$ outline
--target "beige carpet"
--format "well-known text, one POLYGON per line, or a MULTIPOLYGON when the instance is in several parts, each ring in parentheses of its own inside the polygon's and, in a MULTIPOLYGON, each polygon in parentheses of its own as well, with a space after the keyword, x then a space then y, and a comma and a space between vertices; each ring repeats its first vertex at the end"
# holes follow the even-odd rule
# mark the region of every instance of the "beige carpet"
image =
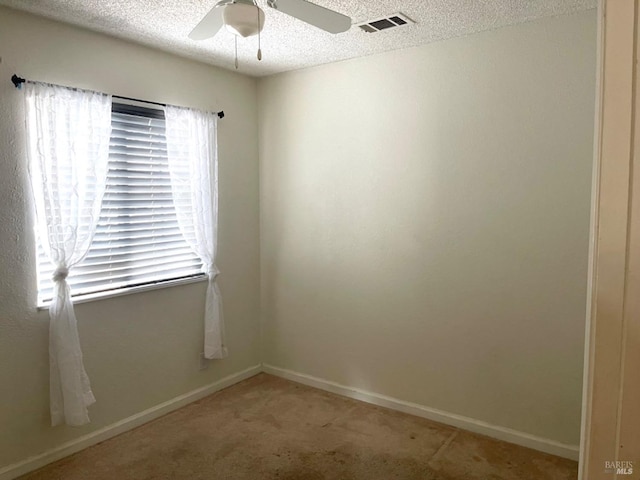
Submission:
POLYGON ((250 479, 287 480, 543 480, 577 479, 577 466, 574 462, 491 439, 415 417, 345 398, 264 374, 252 378, 131 431, 92 447, 23 477, 22 480, 132 480, 155 479, 179 480, 250 479))

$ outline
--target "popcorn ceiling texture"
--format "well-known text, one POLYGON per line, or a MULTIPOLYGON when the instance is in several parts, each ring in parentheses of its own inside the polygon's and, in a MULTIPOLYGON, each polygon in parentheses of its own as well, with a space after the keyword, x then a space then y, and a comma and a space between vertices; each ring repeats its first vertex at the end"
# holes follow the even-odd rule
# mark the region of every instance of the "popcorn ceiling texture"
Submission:
MULTIPOLYGON (((238 38, 239 72, 253 76, 261 76, 388 51, 529 21, 544 17, 567 14, 596 7, 597 0, 392 0, 382 2, 375 0, 362 0, 357 2, 342 0, 318 0, 313 2, 350 16, 355 24, 401 11, 418 24, 391 31, 368 34, 355 27, 345 33, 332 35, 266 6, 266 0, 258 0, 259 6, 265 10, 266 21, 262 36, 263 61, 256 59, 258 37, 238 38)), ((198 42, 188 39, 187 34, 213 6, 218 0, 39 0, 0 0, 0 4, 123 38, 228 69, 234 69, 234 36, 223 29, 212 39, 198 42)))

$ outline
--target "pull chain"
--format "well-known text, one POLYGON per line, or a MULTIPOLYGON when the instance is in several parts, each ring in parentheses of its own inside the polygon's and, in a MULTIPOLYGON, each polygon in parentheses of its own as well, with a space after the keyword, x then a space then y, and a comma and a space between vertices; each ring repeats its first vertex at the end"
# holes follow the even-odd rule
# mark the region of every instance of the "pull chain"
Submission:
POLYGON ((260 11, 259 7, 256 5, 257 16, 258 24, 258 50, 257 57, 260 62, 262 60, 261 41, 260 34, 261 30, 260 11))
POLYGON ((235 69, 237 70, 239 65, 238 60, 237 40, 237 37, 238 36, 234 35, 235 49, 235 69))

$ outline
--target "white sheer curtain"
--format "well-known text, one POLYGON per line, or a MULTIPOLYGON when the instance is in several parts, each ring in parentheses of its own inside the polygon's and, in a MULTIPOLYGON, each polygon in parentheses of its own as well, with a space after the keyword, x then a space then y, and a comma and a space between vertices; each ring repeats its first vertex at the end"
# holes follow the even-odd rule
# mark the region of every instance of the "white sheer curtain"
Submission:
POLYGON ((209 278, 205 307, 204 352, 207 359, 219 359, 227 356, 227 350, 225 345, 221 295, 216 280, 220 272, 216 266, 218 197, 217 114, 190 109, 169 106, 165 108, 167 147, 173 197, 180 228, 188 243, 203 262, 209 278))
POLYGON ((64 423, 75 427, 89 423, 88 406, 95 402, 84 367, 75 314, 66 279, 71 268, 80 262, 87 253, 96 229, 106 182, 111 126, 111 96, 38 83, 27 83, 25 92, 29 167, 37 217, 37 231, 46 252, 55 267, 53 300, 49 308, 50 322, 49 352, 50 356, 50 405, 52 426, 64 423))

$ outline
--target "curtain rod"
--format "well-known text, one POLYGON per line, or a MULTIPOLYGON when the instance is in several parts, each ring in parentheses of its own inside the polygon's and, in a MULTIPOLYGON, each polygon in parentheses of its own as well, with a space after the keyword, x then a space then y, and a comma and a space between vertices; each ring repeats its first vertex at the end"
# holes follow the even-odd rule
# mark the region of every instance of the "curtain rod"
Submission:
MULTIPOLYGON (((172 105, 149 101, 135 98, 113 95, 111 96, 114 98, 140 102, 150 104, 166 107, 167 106, 174 106, 172 105)), ((28 82, 32 82, 20 77, 15 74, 13 74, 11 78, 12 82, 16 88, 21 88, 21 85, 28 82)), ((221 120, 225 116, 224 111, 218 111, 220 112, 215 112, 221 120)), ((81 89, 76 89, 77 90, 83 90, 81 89)))

